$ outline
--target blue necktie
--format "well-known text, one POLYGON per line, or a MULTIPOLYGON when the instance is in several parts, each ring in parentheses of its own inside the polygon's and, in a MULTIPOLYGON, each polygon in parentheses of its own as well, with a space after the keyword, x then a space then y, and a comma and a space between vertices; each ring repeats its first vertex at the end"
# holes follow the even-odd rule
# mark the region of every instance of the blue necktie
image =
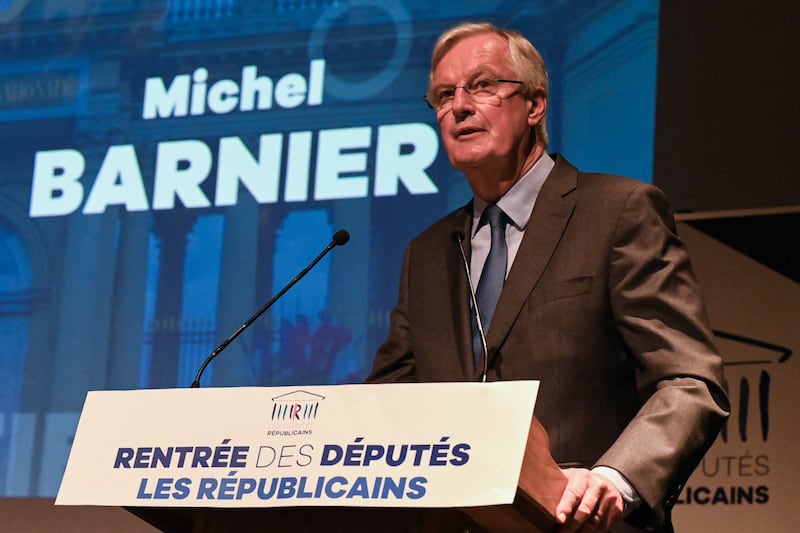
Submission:
MULTIPOLYGON (((507 218, 505 214, 496 204, 491 204, 484 212, 483 216, 489 223, 491 230, 491 241, 490 250, 482 272, 476 292, 476 298, 484 332, 488 333, 498 300, 504 284, 507 265, 507 247, 505 237, 507 218)), ((473 345, 476 364, 484 350, 476 326, 473 332, 473 345)))

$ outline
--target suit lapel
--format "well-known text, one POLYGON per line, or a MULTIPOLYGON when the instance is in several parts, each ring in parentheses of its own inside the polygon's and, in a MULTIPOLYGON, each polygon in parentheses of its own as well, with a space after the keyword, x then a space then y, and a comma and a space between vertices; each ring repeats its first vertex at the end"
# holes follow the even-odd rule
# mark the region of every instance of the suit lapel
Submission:
POLYGON ((574 202, 565 198, 566 194, 575 188, 577 183, 577 170, 559 156, 554 167, 540 191, 525 233, 501 294, 487 338, 487 342, 490 347, 497 347, 501 345, 545 268, 551 259, 568 223, 574 209, 574 202))

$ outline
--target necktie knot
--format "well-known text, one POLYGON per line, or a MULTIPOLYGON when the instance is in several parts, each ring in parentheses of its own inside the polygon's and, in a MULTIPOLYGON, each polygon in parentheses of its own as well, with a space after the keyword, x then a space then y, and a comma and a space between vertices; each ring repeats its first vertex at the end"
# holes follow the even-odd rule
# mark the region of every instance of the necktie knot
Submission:
POLYGON ((485 219, 489 224, 492 229, 505 228, 507 218, 505 214, 500 207, 496 204, 492 204, 486 208, 484 215, 485 219))

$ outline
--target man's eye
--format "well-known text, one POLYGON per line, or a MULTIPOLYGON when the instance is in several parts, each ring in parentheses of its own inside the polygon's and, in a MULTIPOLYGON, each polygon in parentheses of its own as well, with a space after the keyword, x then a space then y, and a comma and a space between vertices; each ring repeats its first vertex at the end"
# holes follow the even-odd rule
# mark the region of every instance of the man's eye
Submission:
POLYGON ((439 92, 438 97, 440 101, 448 99, 453 97, 454 95, 455 90, 454 88, 450 88, 448 89, 444 89, 439 92))
POLYGON ((490 89, 494 86, 494 84, 493 80, 485 79, 481 79, 483 80, 478 80, 474 85, 475 89, 481 90, 485 90, 490 89))

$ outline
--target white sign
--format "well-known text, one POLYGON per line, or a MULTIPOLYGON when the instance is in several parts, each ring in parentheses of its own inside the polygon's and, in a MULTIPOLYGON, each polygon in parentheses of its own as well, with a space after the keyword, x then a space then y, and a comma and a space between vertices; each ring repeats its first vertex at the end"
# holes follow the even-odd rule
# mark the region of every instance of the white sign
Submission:
POLYGON ((800 470, 797 459, 797 444, 800 437, 800 427, 795 406, 800 404, 800 368, 797 354, 800 349, 800 285, 724 244, 713 239, 687 224, 681 224, 678 230, 690 250, 692 262, 705 295, 709 316, 716 335, 716 341, 723 358, 731 403, 731 415, 723 431, 686 484, 676 503, 673 515, 676 530, 691 533, 718 531, 768 532, 797 530, 797 480, 800 470))
POLYGON ((272 507, 295 506, 425 507, 457 507, 513 503, 539 381, 484 383, 360 385, 260 388, 255 387, 88 392, 56 505, 93 505, 177 507, 272 507))

